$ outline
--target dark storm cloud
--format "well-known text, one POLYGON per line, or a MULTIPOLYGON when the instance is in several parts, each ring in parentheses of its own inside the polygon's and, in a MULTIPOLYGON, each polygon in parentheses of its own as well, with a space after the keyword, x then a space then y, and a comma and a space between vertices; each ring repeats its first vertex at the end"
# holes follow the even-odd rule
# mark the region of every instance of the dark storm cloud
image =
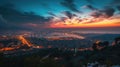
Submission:
POLYGON ((74 0, 63 0, 65 1, 61 2, 61 6, 62 4, 65 8, 66 7, 71 10, 75 12, 81 13, 79 12, 82 12, 78 10, 75 3, 74 4, 74 0))
POLYGON ((96 10, 91 13, 91 17, 92 16, 96 18, 103 17, 104 18, 108 18, 114 15, 115 11, 115 9, 111 8, 106 8, 102 10, 96 10))
POLYGON ((45 17, 33 14, 35 13, 33 12, 21 12, 17 10, 13 7, 9 6, 0 6, 0 30, 29 30, 32 28, 28 26, 25 26, 25 24, 27 24, 31 23, 40 25, 44 26, 46 21, 47 22, 48 22, 52 19, 49 17, 45 17))
POLYGON ((102 11, 108 16, 106 17, 110 17, 114 15, 115 9, 111 8, 107 8, 104 10, 102 11))
POLYGON ((3 17, 4 18, 8 21, 12 23, 17 23, 15 24, 22 23, 32 22, 37 23, 43 23, 49 20, 48 18, 42 16, 36 15, 35 16, 34 12, 21 12, 15 9, 10 7, 0 6, 0 13, 3 17))
POLYGON ((69 11, 63 11, 65 12, 61 12, 70 19, 75 16, 78 16, 74 14, 69 11))

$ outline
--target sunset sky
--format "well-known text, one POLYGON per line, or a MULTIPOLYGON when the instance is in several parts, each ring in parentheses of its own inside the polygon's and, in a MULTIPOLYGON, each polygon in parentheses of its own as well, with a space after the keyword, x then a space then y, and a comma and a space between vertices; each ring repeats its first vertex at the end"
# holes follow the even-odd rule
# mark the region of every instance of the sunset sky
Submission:
POLYGON ((95 28, 100 27, 104 28, 108 27, 112 29, 112 27, 119 27, 120 29, 120 0, 83 0, 0 0, 0 30, 4 30, 2 31, 9 30, 37 30, 47 28, 90 28, 88 27, 95 28))

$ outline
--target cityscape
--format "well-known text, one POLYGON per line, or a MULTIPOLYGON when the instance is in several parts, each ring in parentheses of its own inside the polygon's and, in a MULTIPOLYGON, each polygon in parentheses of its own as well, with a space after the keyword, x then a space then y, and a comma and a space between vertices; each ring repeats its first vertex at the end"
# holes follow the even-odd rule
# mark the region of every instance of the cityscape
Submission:
POLYGON ((43 0, 0 0, 0 67, 120 67, 120 1, 118 0, 107 0, 103 1, 99 0, 43 0))

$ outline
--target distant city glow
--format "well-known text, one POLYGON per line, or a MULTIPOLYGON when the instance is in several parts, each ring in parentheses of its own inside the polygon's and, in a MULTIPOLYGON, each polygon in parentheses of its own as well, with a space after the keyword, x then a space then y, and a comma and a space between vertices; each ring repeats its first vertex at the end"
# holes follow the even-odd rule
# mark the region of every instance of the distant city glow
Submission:
POLYGON ((22 41, 21 42, 25 45, 29 46, 30 47, 33 45, 27 41, 21 34, 19 37, 18 35, 18 39, 22 41))

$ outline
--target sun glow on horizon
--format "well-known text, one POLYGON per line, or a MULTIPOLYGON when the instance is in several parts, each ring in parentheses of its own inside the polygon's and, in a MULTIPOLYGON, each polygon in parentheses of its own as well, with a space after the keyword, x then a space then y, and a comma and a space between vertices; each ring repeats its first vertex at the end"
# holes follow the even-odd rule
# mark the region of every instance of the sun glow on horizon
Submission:
POLYGON ((56 21, 51 24, 50 25, 51 28, 78 28, 76 27, 80 28, 79 27, 83 28, 88 27, 120 27, 120 19, 118 18, 105 19, 101 21, 101 19, 87 18, 89 19, 82 19, 82 20, 77 18, 73 18, 71 19, 67 19, 63 21, 57 21, 56 23, 56 21), (91 20, 92 19, 94 20, 91 20))

